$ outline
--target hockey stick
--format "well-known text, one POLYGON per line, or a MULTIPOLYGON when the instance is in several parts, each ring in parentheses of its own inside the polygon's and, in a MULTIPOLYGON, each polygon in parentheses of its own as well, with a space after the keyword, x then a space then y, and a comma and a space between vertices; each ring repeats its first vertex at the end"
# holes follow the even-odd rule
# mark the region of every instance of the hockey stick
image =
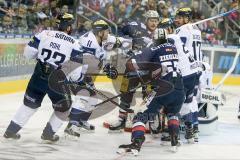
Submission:
MULTIPOLYGON (((217 91, 223 84, 226 79, 234 70, 236 66, 238 58, 240 54, 240 48, 239 50, 236 54, 235 56, 231 67, 225 75, 217 85, 214 90, 215 91, 217 91)), ((203 108, 206 103, 204 103, 199 107, 198 111, 199 111, 203 108)))
POLYGON ((192 25, 195 25, 203 23, 207 21, 215 19, 226 16, 240 9, 238 8, 236 9, 234 9, 227 12, 222 13, 212 17, 198 21, 199 22, 192 23, 192 25))
MULTIPOLYGON (((121 96, 125 94, 127 94, 135 91, 139 88, 140 88, 145 85, 144 83, 144 85, 140 85, 135 88, 132 89, 124 93, 121 93, 117 95, 110 98, 109 97, 105 100, 95 105, 95 107, 101 105, 110 101, 111 103, 112 101, 112 100, 121 96)), ((152 82, 153 81, 150 81, 146 82, 146 84, 148 84, 152 82)), ((118 103, 117 107, 119 105, 118 103)), ((121 105, 120 109, 122 107, 121 105)))
MULTIPOLYGON (((106 102, 111 102, 113 104, 126 111, 127 112, 133 112, 133 110, 122 106, 106 95, 101 92, 90 85, 86 83, 86 85, 85 83, 86 87, 92 90, 104 98, 105 98, 109 101, 106 102)), ((100 105, 100 103, 99 103, 95 105, 93 106, 95 107, 100 105)), ((103 104, 102 101, 101 103, 103 104)))
MULTIPOLYGON (((135 91, 139 88, 145 85, 146 84, 142 84, 142 85, 136 87, 132 89, 131 89, 128 91, 124 93, 121 93, 117 95, 107 99, 106 100, 99 103, 94 106, 96 106, 101 105, 110 101, 121 96, 121 95, 130 93, 135 91)), ((142 71, 138 71, 138 73, 134 72, 128 72, 126 76, 128 78, 132 78, 138 76, 143 76, 149 74, 149 73, 148 71, 140 70, 142 71)), ((147 84, 148 84, 153 81, 148 81, 147 84)))

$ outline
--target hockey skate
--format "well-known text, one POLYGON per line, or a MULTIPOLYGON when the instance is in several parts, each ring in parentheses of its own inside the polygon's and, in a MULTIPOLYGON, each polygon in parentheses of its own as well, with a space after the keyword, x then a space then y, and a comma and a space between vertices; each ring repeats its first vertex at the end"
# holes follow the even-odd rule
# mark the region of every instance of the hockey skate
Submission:
POLYGON ((168 132, 163 132, 161 138, 161 145, 166 146, 166 145, 170 145, 171 143, 172 149, 171 149, 174 153, 174 148, 179 147, 181 145, 180 136, 175 136, 177 137, 170 136, 168 132), (174 147, 175 146, 177 147, 174 147))
POLYGON ((70 123, 70 121, 64 131, 66 137, 67 136, 80 137, 80 135, 79 131, 78 126, 73 123, 70 123))
POLYGON ((171 145, 171 149, 170 150, 175 153, 176 152, 178 151, 178 147, 182 144, 179 142, 179 138, 178 135, 174 135, 176 134, 168 136, 170 137, 171 145))
POLYGON ((65 134, 68 135, 76 137, 80 137, 80 134, 83 133, 93 133, 95 130, 95 126, 94 126, 90 124, 86 121, 82 121, 78 122, 69 122, 67 126, 64 131, 65 134))
POLYGON ((161 145, 166 146, 164 145, 169 145, 171 141, 171 138, 168 132, 163 132, 161 136, 161 145))
POLYGON ((116 123, 109 126, 109 130, 108 133, 118 133, 123 132, 123 131, 125 127, 126 119, 120 119, 116 122, 114 122, 116 123))
POLYGON ((8 131, 7 130, 4 134, 4 137, 7 139, 13 139, 17 140, 20 139, 21 135, 17 133, 12 133, 8 131))
POLYGON ((194 128, 190 128, 186 126, 184 127, 186 127, 185 130, 186 131, 185 134, 185 138, 189 144, 193 144, 194 142, 193 129, 194 128))
POLYGON ((86 121, 79 121, 79 128, 80 132, 87 133, 93 133, 95 130, 95 126, 91 124, 86 121))
POLYGON ((49 144, 57 142, 59 140, 59 136, 57 135, 47 135, 43 133, 41 136, 41 140, 42 139, 44 143, 51 143, 49 144))
MULTIPOLYGON (((127 118, 129 114, 128 112, 122 111, 120 109, 118 119, 116 122, 109 125, 109 133, 119 133, 123 131, 126 125, 127 118)), ((123 103, 120 104, 123 105, 123 103)), ((126 104, 125 105, 126 107, 126 104)))
POLYGON ((149 121, 149 128, 150 132, 154 138, 159 138, 159 134, 162 128, 161 119, 160 121, 160 116, 161 115, 157 114, 152 121, 149 121))
POLYGON ((194 142, 198 142, 199 138, 198 140, 198 131, 199 133, 198 125, 194 125, 193 130, 193 134, 194 142))
POLYGON ((117 152, 119 154, 127 153, 131 153, 135 156, 137 156, 140 151, 142 145, 145 140, 145 136, 141 137, 138 138, 134 139, 133 139, 131 144, 124 145, 120 145, 117 152))

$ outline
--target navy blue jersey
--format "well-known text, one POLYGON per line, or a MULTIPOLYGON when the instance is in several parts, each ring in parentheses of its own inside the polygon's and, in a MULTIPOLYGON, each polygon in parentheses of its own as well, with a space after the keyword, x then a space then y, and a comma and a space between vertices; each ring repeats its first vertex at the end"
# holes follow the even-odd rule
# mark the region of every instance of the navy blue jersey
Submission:
POLYGON ((162 79, 169 81, 172 81, 172 78, 181 76, 180 72, 177 66, 178 62, 178 55, 176 47, 172 44, 168 43, 165 43, 158 46, 149 48, 145 48, 138 52, 133 58, 134 59, 135 59, 137 64, 140 69, 148 69, 151 71, 153 71, 157 69, 158 68, 165 66, 167 69, 168 70, 164 73, 162 73, 162 79))
POLYGON ((155 64, 159 64, 161 66, 166 66, 168 69, 168 73, 174 72, 178 72, 177 64, 178 62, 178 54, 176 48, 173 44, 167 43, 165 43, 158 46, 149 48, 145 48, 138 52, 134 57, 135 58, 137 63, 144 63, 151 62, 155 64))
POLYGON ((148 38, 150 39, 152 38, 151 34, 147 29, 146 25, 140 22, 132 21, 134 22, 127 22, 127 24, 121 29, 121 33, 123 36, 126 35, 132 38, 133 40, 133 49, 140 49, 147 45, 147 43, 144 38, 148 38))

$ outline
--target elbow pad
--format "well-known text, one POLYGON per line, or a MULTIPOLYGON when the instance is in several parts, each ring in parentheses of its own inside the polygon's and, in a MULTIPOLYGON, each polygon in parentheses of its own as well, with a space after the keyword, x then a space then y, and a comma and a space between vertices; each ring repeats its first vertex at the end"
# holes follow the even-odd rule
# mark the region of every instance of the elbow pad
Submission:
POLYGON ((34 48, 29 46, 30 45, 26 45, 26 47, 24 49, 24 54, 25 58, 29 59, 33 59, 37 58, 38 50, 34 48))

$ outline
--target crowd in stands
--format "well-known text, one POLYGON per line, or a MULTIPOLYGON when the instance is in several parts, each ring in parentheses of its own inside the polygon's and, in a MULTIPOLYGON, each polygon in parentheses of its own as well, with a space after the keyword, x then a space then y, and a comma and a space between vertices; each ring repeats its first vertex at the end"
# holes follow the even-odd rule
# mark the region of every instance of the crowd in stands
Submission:
MULTIPOLYGON (((75 30, 74 34, 80 35, 90 30, 92 21, 99 19, 99 13, 117 25, 119 30, 126 21, 135 20, 145 22, 144 13, 148 10, 157 10, 161 18, 169 18, 174 17, 174 14, 177 8, 184 7, 191 7, 193 11, 193 22, 195 22, 207 18, 212 15, 206 15, 206 10, 213 10, 217 8, 218 12, 214 14, 225 12, 238 7, 238 0, 164 0, 0 0, 0 33, 9 34, 26 34, 28 33, 33 34, 39 32, 44 29, 53 29, 56 25, 56 18, 59 14, 67 12, 72 13, 77 17, 76 19, 75 30), (204 8, 202 5, 203 1, 206 3, 209 8, 204 8), (87 7, 91 9, 86 9, 87 7)), ((233 23, 232 20, 240 26, 240 16, 239 12, 234 12, 227 17, 202 23, 199 27, 202 31, 203 39, 204 42, 214 44, 227 44, 236 43, 237 42, 226 41, 226 25, 233 23)), ((235 25, 229 25, 235 33, 239 34, 239 28, 235 25)), ((116 31, 113 25, 113 32, 116 31)), ((228 38, 231 37, 229 33, 228 38)), ((231 36, 234 36, 233 32, 231 36)))

